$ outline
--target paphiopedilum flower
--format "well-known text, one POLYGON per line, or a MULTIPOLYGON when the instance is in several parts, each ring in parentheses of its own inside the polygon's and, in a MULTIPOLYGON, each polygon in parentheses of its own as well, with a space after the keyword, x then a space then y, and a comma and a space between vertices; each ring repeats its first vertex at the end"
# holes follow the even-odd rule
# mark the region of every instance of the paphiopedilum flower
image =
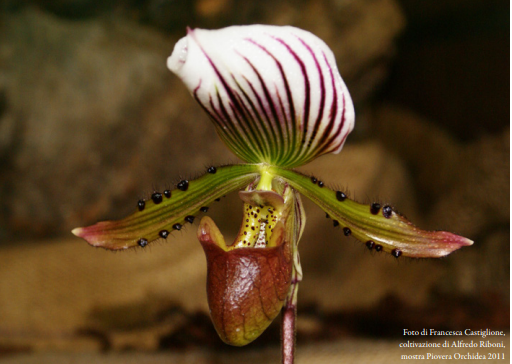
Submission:
POLYGON ((444 256, 463 246, 472 245, 472 240, 447 232, 420 230, 389 206, 376 203, 366 205, 350 200, 343 191, 332 190, 316 178, 306 176, 290 169, 306 163, 323 154, 339 152, 354 124, 354 110, 350 96, 338 72, 333 54, 323 41, 310 33, 296 28, 254 25, 234 27, 218 30, 188 30, 187 36, 178 42, 168 62, 169 68, 179 76, 214 123, 220 137, 235 154, 248 163, 208 168, 206 173, 197 179, 180 181, 172 191, 154 192, 149 200, 138 200, 136 212, 122 220, 101 222, 91 226, 73 230, 74 234, 87 240, 91 245, 113 250, 142 247, 158 239, 166 239, 171 233, 194 221, 197 214, 207 212, 210 203, 232 191, 244 189, 240 194, 244 207, 240 232, 232 245, 228 245, 211 219, 203 217, 197 232, 206 254, 208 265, 208 297, 212 319, 221 338, 231 345, 244 345, 252 341, 267 327, 284 305, 294 308, 297 295, 297 285, 302 276, 298 255, 297 245, 306 222, 299 194, 306 196, 321 207, 345 235, 358 239, 370 250, 389 253, 396 257, 404 256, 420 258, 444 256))

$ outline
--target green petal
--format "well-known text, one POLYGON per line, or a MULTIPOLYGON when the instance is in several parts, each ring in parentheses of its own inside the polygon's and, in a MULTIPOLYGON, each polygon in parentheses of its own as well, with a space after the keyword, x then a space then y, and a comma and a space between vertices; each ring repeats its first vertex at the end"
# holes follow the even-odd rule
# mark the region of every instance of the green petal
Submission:
POLYGON ((313 182, 311 178, 287 169, 275 168, 274 172, 286 180, 293 188, 313 201, 341 226, 345 235, 350 235, 365 243, 369 249, 381 250, 392 254, 396 257, 405 256, 421 258, 432 257, 442 257, 463 246, 468 246, 474 244, 471 240, 448 232, 440 231, 425 231, 416 227, 404 217, 396 212, 388 205, 382 207, 365 205, 350 200, 339 191, 334 191, 313 182))
POLYGON ((100 222, 91 226, 73 229, 72 233, 84 239, 93 246, 114 250, 125 249, 138 246, 144 247, 148 243, 168 235, 174 230, 180 230, 185 223, 193 221, 195 216, 216 199, 228 193, 246 186, 258 176, 259 166, 254 164, 245 164, 241 165, 233 165, 216 168, 210 168, 206 174, 195 180, 179 182, 176 190, 170 191, 170 197, 161 194, 159 198, 146 200, 140 210, 121 220, 100 222))

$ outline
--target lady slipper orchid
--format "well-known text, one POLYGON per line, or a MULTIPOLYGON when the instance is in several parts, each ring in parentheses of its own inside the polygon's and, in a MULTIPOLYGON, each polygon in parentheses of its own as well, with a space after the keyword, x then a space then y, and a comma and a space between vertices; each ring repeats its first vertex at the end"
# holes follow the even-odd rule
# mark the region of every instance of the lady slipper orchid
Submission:
POLYGON ((149 200, 138 200, 136 212, 122 220, 101 222, 91 226, 73 230, 74 234, 83 238, 93 246, 114 250, 145 246, 154 240, 167 238, 172 231, 181 229, 187 223, 193 223, 197 214, 207 212, 209 204, 227 193, 238 190, 244 205, 241 229, 233 244, 227 245, 220 231, 209 217, 203 217, 199 225, 198 236, 206 255, 208 269, 207 288, 211 317, 219 336, 229 345, 245 345, 259 336, 282 310, 283 356, 285 362, 293 362, 294 324, 298 285, 302 276, 297 246, 306 221, 299 193, 306 196, 321 207, 342 229, 345 236, 353 236, 371 250, 389 253, 396 257, 405 256, 421 258, 444 256, 461 247, 471 245, 471 240, 448 232, 420 230, 389 206, 376 203, 366 205, 350 200, 344 192, 331 190, 316 178, 303 175, 289 168, 302 165, 323 154, 339 152, 354 125, 354 108, 348 91, 337 69, 333 53, 324 42, 309 32, 292 27, 254 25, 250 26, 235 26, 218 30, 188 30, 187 36, 178 41, 167 63, 169 69, 178 75, 213 122, 220 137, 237 156, 249 163, 208 168, 206 173, 195 180, 181 180, 173 191, 154 192, 149 200))

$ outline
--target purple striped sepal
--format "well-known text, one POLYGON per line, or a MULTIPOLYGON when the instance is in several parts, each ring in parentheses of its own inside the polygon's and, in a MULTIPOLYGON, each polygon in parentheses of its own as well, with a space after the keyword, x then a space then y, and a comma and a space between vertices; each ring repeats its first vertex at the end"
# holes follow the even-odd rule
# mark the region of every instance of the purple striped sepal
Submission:
POLYGON ((243 160, 252 163, 264 163, 285 167, 294 167, 302 165, 323 154, 339 152, 354 125, 354 107, 349 93, 338 71, 333 53, 323 41, 309 32, 289 26, 250 25, 246 26, 234 26, 218 30, 188 29, 187 36, 179 40, 167 62, 168 68, 179 76, 214 123, 218 134, 232 151, 243 160))

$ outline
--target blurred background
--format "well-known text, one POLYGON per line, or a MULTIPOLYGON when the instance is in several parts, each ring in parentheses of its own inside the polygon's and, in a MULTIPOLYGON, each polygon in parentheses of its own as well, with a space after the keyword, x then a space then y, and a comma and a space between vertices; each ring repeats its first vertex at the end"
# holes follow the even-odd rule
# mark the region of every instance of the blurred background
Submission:
MULTIPOLYGON (((356 126, 342 153, 323 157, 302 168, 359 201, 390 203, 421 228, 450 231, 473 239, 475 244, 440 260, 399 259, 368 251, 364 245, 344 235, 317 207, 305 200, 308 223, 299 247, 305 277, 299 289, 298 362, 335 362, 343 357, 349 362, 395 362, 404 352, 397 348, 404 329, 509 329, 510 273, 510 226, 509 1, 497 0, 459 0, 437 1, 405 0, 260 0, 2 0, 0 9, 0 362, 51 363, 168 363, 279 362, 279 327, 277 320, 256 342, 242 349, 225 346, 218 338, 209 319, 205 293, 206 269, 204 254, 194 235, 197 225, 175 233, 166 243, 156 242, 144 250, 115 253, 93 248, 69 233, 74 227, 120 218, 134 211, 138 199, 204 172, 206 166, 238 161, 221 143, 207 117, 165 65, 176 41, 185 35, 185 26, 207 28, 256 23, 299 26, 318 35, 331 47, 356 106, 356 126)), ((211 206, 209 213, 230 241, 237 231, 242 207, 236 193, 211 206)))

